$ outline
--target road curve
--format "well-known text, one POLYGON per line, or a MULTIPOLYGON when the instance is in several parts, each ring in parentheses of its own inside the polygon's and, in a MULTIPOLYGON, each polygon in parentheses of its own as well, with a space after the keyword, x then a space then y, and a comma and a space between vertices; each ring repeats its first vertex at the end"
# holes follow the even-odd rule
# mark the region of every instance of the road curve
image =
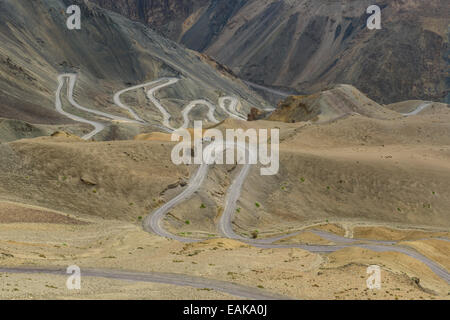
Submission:
MULTIPOLYGON (((179 204, 189 199, 202 185, 209 171, 209 165, 204 162, 204 163, 200 165, 196 173, 190 180, 185 190, 146 217, 143 222, 143 228, 148 232, 152 232, 162 237, 176 240, 185 243, 190 243, 202 241, 203 240, 195 240, 178 236, 168 232, 162 227, 163 219, 170 210, 179 204)), ((216 147, 213 142, 204 149, 204 157, 211 154, 211 150, 216 147)))
MULTIPOLYGON (((162 78, 156 81, 163 81, 165 82, 154 87, 147 91, 147 98, 156 106, 163 116, 162 124, 169 130, 173 131, 178 130, 170 125, 170 121, 171 115, 156 97, 155 93, 161 89, 168 87, 181 80, 178 78, 162 78)), ((190 122, 188 115, 197 105, 204 105, 208 107, 207 117, 210 122, 215 123, 219 123, 214 114, 216 110, 216 106, 210 102, 204 99, 199 99, 190 102, 188 105, 184 107, 182 111, 183 121, 181 128, 187 129, 190 122)), ((243 120, 247 120, 245 117, 237 112, 238 99, 230 96, 220 97, 218 103, 220 108, 229 116, 243 120), (225 105, 225 101, 230 101, 230 110, 227 109, 225 105)), ((137 88, 133 87, 130 89, 137 88)))
POLYGON ((184 122, 183 126, 180 128, 187 129, 189 126, 190 121, 188 116, 189 114, 196 106, 201 105, 205 105, 209 108, 207 115, 208 120, 213 123, 215 123, 216 124, 220 122, 215 118, 214 114, 216 109, 216 107, 208 101, 200 99, 202 100, 195 100, 191 102, 182 110, 182 114, 184 122))
MULTIPOLYGON (((61 91, 64 85, 66 78, 70 79, 69 75, 64 74, 58 76, 58 87, 56 92, 55 103, 56 110, 61 114, 75 121, 88 124, 94 127, 94 130, 82 137, 82 139, 87 140, 92 138, 101 131, 105 129, 105 125, 101 123, 93 121, 88 120, 78 116, 66 112, 62 109, 61 96, 61 91)), ((69 95, 69 87, 68 89, 68 97, 69 95)))
POLYGON ((219 229, 221 234, 225 237, 241 241, 260 248, 274 249, 275 248, 298 248, 315 253, 334 252, 349 247, 358 247, 378 252, 396 252, 404 254, 422 262, 426 265, 437 275, 448 283, 450 283, 450 274, 445 268, 411 248, 407 248, 402 246, 398 246, 397 242, 391 241, 368 240, 358 239, 350 239, 322 231, 314 230, 313 232, 327 240, 344 244, 340 245, 333 245, 319 246, 309 245, 287 244, 285 245, 275 244, 276 241, 299 234, 299 232, 274 238, 256 240, 242 237, 234 232, 232 223, 236 210, 236 203, 240 196, 241 190, 250 169, 250 167, 245 166, 230 187, 226 197, 225 208, 222 216, 219 222, 219 229))
MULTIPOLYGON (((145 273, 141 272, 94 269, 89 269, 81 268, 81 277, 91 277, 130 281, 141 282, 157 283, 202 289, 208 289, 217 291, 243 298, 258 300, 285 300, 290 298, 281 295, 270 293, 264 290, 245 286, 223 281, 216 280, 187 275, 166 273, 152 272, 145 273)), ((57 268, 24 267, 14 268, 0 267, 0 273, 31 274, 44 274, 69 277, 65 269, 57 268)))
POLYGON ((401 114, 407 117, 412 116, 413 116, 418 114, 433 104, 433 102, 425 102, 420 105, 413 111, 408 113, 403 113, 401 114))
MULTIPOLYGON (((116 93, 113 98, 114 102, 118 107, 127 111, 135 120, 110 114, 96 110, 87 108, 78 104, 73 98, 75 85, 77 80, 77 74, 67 73, 58 76, 58 87, 56 91, 55 107, 58 112, 69 118, 78 122, 85 123, 93 126, 94 130, 81 138, 88 141, 100 132, 105 129, 105 125, 99 122, 93 121, 65 112, 62 108, 61 97, 61 92, 64 85, 64 80, 68 79, 68 87, 67 98, 72 106, 82 111, 113 120, 139 124, 149 124, 137 115, 133 109, 122 102, 120 98, 124 93, 142 88, 152 86, 156 84, 161 83, 147 91, 147 98, 156 106, 163 116, 163 126, 157 126, 158 128, 170 133, 177 130, 170 125, 171 115, 155 96, 155 93, 162 88, 170 86, 181 80, 178 78, 162 78, 142 84, 133 86, 122 90, 116 93)), ((207 117, 210 122, 215 123, 220 122, 213 116, 217 107, 205 99, 201 99, 190 102, 182 111, 184 123, 181 128, 187 128, 189 125, 188 113, 198 105, 206 105, 209 109, 207 117)), ((238 102, 237 98, 227 96, 219 99, 219 106, 230 116, 241 119, 245 118, 238 113, 236 109, 238 102), (226 100, 230 101, 230 111, 226 108, 225 103, 226 100)))
MULTIPOLYGON (((253 240, 241 236, 235 233, 232 226, 237 202, 240 196, 243 184, 251 168, 251 165, 244 165, 241 171, 230 187, 226 197, 225 208, 218 225, 219 232, 225 237, 242 241, 259 248, 299 248, 317 253, 332 252, 349 247, 358 247, 380 252, 392 251, 405 254, 424 263, 434 272, 448 283, 450 283, 450 276, 447 270, 428 258, 409 248, 396 246, 396 242, 384 241, 349 239, 329 234, 319 231, 313 231, 317 234, 331 241, 343 243, 342 245, 317 246, 305 245, 273 244, 277 241, 299 233, 268 239, 253 240), (366 243, 357 243, 362 241, 366 243)), ((168 123, 171 116, 154 95, 159 89, 169 86, 180 80, 176 78, 164 78, 122 90, 114 96, 115 103, 132 114, 136 121, 85 108, 76 103, 73 98, 73 93, 76 80, 76 74, 63 74, 58 77, 59 84, 56 93, 55 105, 58 112, 76 121, 92 125, 95 129, 90 133, 83 137, 83 139, 90 139, 105 128, 103 124, 85 119, 63 111, 60 96, 65 77, 69 80, 68 93, 68 99, 71 104, 78 109, 111 119, 143 123, 142 119, 135 114, 132 109, 122 103, 119 98, 125 92, 152 85, 165 80, 164 83, 156 86, 147 92, 148 99, 163 113, 163 124, 170 131, 176 130, 168 123)), ((184 242, 197 242, 201 240, 179 237, 168 232, 161 226, 164 217, 170 209, 187 200, 201 187, 207 175, 209 169, 208 160, 206 163, 201 165, 188 184, 185 190, 146 218, 143 224, 145 230, 169 238, 184 242)), ((204 100, 197 100, 190 103, 183 111, 184 123, 183 128, 189 124, 188 114, 197 104, 205 104, 209 107, 208 117, 210 121, 217 122, 214 116, 215 106, 204 100)), ((236 111, 237 100, 230 97, 219 98, 219 106, 229 115, 236 111), (230 100, 230 111, 226 108, 225 103, 226 99, 230 100)), ((433 103, 423 103, 414 111, 403 115, 406 116, 416 115, 433 103)), ((213 143, 205 147, 206 157, 210 157, 212 150, 218 147, 213 143)), ((104 274, 105 271, 100 271, 96 274, 104 274)), ((187 276, 182 276, 184 280, 187 276)))
MULTIPOLYGON (((251 239, 241 236, 234 232, 232 224, 236 210, 236 204, 240 196, 243 185, 252 165, 244 165, 240 172, 231 185, 226 196, 224 211, 219 221, 218 227, 220 234, 224 237, 240 241, 259 248, 271 249, 282 248, 297 248, 309 251, 315 253, 329 253, 351 247, 357 247, 378 252, 396 252, 401 253, 420 261, 426 265, 437 275, 448 283, 450 283, 450 275, 448 271, 440 265, 411 248, 407 248, 402 246, 398 246, 397 242, 359 239, 350 239, 322 231, 314 230, 312 232, 330 241, 341 243, 338 245, 312 245, 290 244, 275 244, 275 242, 301 233, 301 232, 265 239, 251 239)), ((169 233, 161 226, 162 220, 169 210, 179 204, 189 199, 201 186, 208 172, 208 165, 204 164, 199 169, 185 191, 171 200, 152 214, 147 217, 143 227, 148 231, 152 230, 161 236, 177 240, 185 243, 189 243, 202 241, 201 239, 183 238, 169 233)), ((212 150, 208 148, 214 148, 214 153, 224 151, 223 147, 219 150, 214 144, 208 145, 207 156, 212 150)))
POLYGON ((285 98, 292 95, 292 94, 278 90, 264 86, 252 82, 246 81, 242 81, 250 87, 268 92, 279 96, 285 98))
MULTIPOLYGON (((62 74, 58 76, 58 87, 56 91, 55 102, 55 107, 58 112, 67 117, 75 121, 88 124, 94 127, 94 130, 88 134, 82 137, 82 139, 87 140, 91 139, 100 132, 104 130, 106 126, 99 122, 88 120, 84 118, 71 114, 63 110, 61 100, 61 92, 64 85, 68 81, 67 93, 67 97, 70 104, 74 107, 82 111, 90 113, 95 115, 113 120, 126 122, 133 123, 142 124, 142 121, 128 119, 128 118, 121 117, 110 114, 96 110, 87 108, 82 106, 75 101, 73 97, 75 85, 77 80, 77 74, 72 74, 68 73, 66 74, 62 74)), ((129 111, 126 106, 122 105, 126 109, 129 111)))
POLYGON ((237 106, 239 102, 239 100, 235 97, 230 96, 226 96, 224 97, 220 97, 218 102, 220 107, 231 117, 241 120, 247 121, 247 117, 241 114, 237 111, 237 106), (226 101, 229 101, 229 106, 227 109, 226 105, 226 101))
POLYGON ((167 81, 161 84, 154 87, 147 91, 147 96, 150 101, 156 106, 163 116, 163 120, 162 122, 165 127, 171 131, 177 130, 170 125, 170 120, 171 116, 165 108, 155 96, 155 93, 159 90, 165 87, 167 87, 178 82, 181 79, 175 78, 162 78, 158 80, 167 81))
POLYGON ((80 105, 75 101, 73 97, 75 84, 76 84, 77 76, 76 74, 66 74, 62 76, 69 78, 69 86, 68 99, 71 104, 76 108, 80 110, 94 114, 103 117, 113 120, 128 122, 133 123, 140 123, 137 121, 128 119, 123 117, 117 116, 96 110, 87 108, 80 105))

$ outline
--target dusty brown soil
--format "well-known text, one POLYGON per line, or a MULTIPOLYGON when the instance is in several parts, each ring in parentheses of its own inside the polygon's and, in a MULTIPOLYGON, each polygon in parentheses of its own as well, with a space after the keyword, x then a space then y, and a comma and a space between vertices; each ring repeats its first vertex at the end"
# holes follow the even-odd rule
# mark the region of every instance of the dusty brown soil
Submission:
MULTIPOLYGON (((267 290, 300 299, 448 299, 449 286, 435 276, 421 263, 400 254, 388 253, 381 254, 355 248, 341 251, 328 255, 320 255, 297 249, 259 249, 236 241, 225 239, 214 239, 194 244, 184 244, 162 238, 143 232, 139 226, 123 222, 93 218, 88 225, 24 224, 12 224, 0 225, 0 260, 2 266, 54 266, 65 267, 75 264, 83 268, 100 268, 148 272, 155 271, 201 276, 207 278, 228 281, 254 287, 262 287, 267 290), (366 268, 373 263, 382 267, 382 290, 368 290, 366 284, 366 268), (413 277, 420 278, 420 287, 413 281, 413 277)), ((68 298, 72 299, 85 298, 101 299, 106 298, 183 299, 200 298, 204 299, 225 298, 229 297, 213 291, 205 291, 181 287, 147 284, 139 284, 99 279, 82 279, 82 292, 68 292, 65 288, 66 278, 41 275, 17 275, 3 274, 0 295, 4 299, 15 297, 29 299, 68 298)))

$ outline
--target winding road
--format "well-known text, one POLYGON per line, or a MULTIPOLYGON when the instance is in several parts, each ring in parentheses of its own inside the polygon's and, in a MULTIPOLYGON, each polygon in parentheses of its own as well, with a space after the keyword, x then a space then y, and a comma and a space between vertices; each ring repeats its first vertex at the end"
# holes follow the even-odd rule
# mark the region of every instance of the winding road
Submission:
MULTIPOLYGON (((157 108, 163 116, 163 125, 168 129, 173 131, 178 130, 170 125, 170 121, 171 115, 156 97, 155 93, 161 89, 172 85, 181 80, 177 78, 163 78, 159 80, 165 82, 159 85, 158 85, 147 91, 147 97, 157 108)), ((182 114, 184 122, 181 128, 185 129, 189 127, 190 119, 189 121, 188 115, 197 105, 204 105, 208 107, 207 117, 210 122, 215 123, 219 123, 219 121, 215 118, 216 106, 210 102, 204 99, 199 99, 191 102, 182 110, 182 114)), ((239 101, 236 97, 227 96, 219 98, 219 107, 227 114, 232 117, 242 120, 247 120, 244 116, 238 113, 237 108, 239 101), (230 105, 229 110, 226 108, 225 101, 229 101, 230 105)))
POLYGON ((144 120, 137 115, 132 108, 126 105, 121 101, 120 97, 124 94, 128 92, 151 86, 161 81, 161 79, 149 82, 143 84, 130 87, 122 90, 116 93, 113 98, 115 104, 121 108, 129 112, 137 121, 145 123, 145 120, 144 120))
MULTIPOLYGON (((278 244, 274 242, 302 233, 300 232, 268 239, 249 239, 239 235, 233 230, 233 222, 236 211, 236 204, 240 197, 243 185, 251 169, 251 165, 243 165, 241 171, 232 183, 227 193, 225 201, 225 208, 218 225, 219 233, 224 237, 241 241, 259 248, 298 248, 317 253, 324 253, 333 252, 350 247, 357 247, 378 252, 398 252, 409 256, 422 262, 441 278, 450 284, 450 276, 448 271, 443 267, 412 249, 397 245, 395 241, 381 241, 358 239, 350 239, 322 231, 312 230, 318 235, 339 245, 318 245, 278 244)), ((55 107, 58 112, 75 121, 92 125, 94 130, 82 138, 86 140, 90 139, 100 132, 105 129, 105 125, 99 122, 88 120, 62 110, 61 92, 66 80, 68 80, 68 100, 72 106, 82 111, 91 113, 104 118, 140 124, 147 123, 129 107, 120 100, 121 95, 130 91, 153 86, 147 93, 148 98, 162 114, 163 119, 161 128, 168 132, 177 130, 170 125, 171 115, 155 96, 156 91, 176 83, 181 79, 175 78, 163 78, 125 89, 118 92, 114 95, 114 103, 119 107, 127 111, 135 120, 129 119, 86 108, 78 104, 73 98, 74 89, 77 78, 77 74, 63 74, 58 77, 58 87, 56 91, 55 107)), ((259 289, 247 287, 231 283, 187 275, 151 272, 145 273, 112 270, 82 269, 82 276, 95 277, 134 281, 160 283, 199 288, 208 288, 240 297, 260 300, 271 299, 287 299, 281 295, 271 294, 259 289)), ((144 219, 143 226, 146 231, 155 233, 160 236, 187 243, 202 241, 204 239, 197 239, 185 238, 174 235, 164 229, 162 225, 165 216, 171 209, 192 197, 203 184, 207 176, 212 157, 225 149, 212 142, 204 150, 204 162, 190 180, 185 190, 149 215, 144 219)), ((66 271, 61 269, 29 267, 25 268, 12 268, 0 267, 0 273, 4 272, 9 273, 45 274, 67 276, 66 271)), ((205 100, 195 100, 188 104, 182 111, 184 121, 183 128, 187 128, 189 124, 188 114, 195 107, 202 104, 210 108, 207 116, 209 121, 218 122, 214 115, 216 106, 205 100)), ((237 112, 238 99, 232 97, 221 97, 219 101, 219 107, 223 109, 225 113, 234 118, 245 119, 245 117, 237 112), (229 101, 227 109, 225 101, 229 101)), ((414 111, 404 115, 409 116, 418 114, 432 103, 424 103, 414 111)), ((270 89, 273 94, 285 95, 283 93, 270 89)))
MULTIPOLYGON (((88 124, 94 127, 94 130, 81 138, 85 140, 89 140, 100 132, 105 129, 105 125, 101 123, 93 121, 88 120, 78 116, 66 112, 62 109, 61 96, 61 92, 65 82, 65 79, 68 78, 69 80, 73 78, 69 75, 59 75, 58 78, 58 87, 56 92, 55 103, 56 110, 63 115, 75 121, 88 124)), ((69 94, 69 88, 68 90, 68 96, 69 94)))
MULTIPOLYGON (((79 116, 64 111, 62 107, 61 96, 62 88, 66 82, 68 85, 67 97, 70 104, 79 110, 93 114, 97 116, 113 120, 137 124, 150 124, 141 118, 133 109, 122 102, 120 97, 125 93, 147 87, 154 86, 147 93, 148 100, 153 103, 163 116, 162 125, 155 125, 160 129, 166 132, 171 133, 177 129, 170 125, 170 121, 171 115, 155 96, 155 93, 161 89, 173 85, 182 79, 176 78, 162 78, 124 89, 116 93, 113 98, 115 105, 122 109, 127 111, 134 119, 134 120, 87 108, 77 103, 73 97, 78 74, 62 74, 58 76, 58 87, 56 91, 55 102, 55 107, 58 112, 67 117, 75 121, 88 124, 94 127, 94 130, 81 138, 88 141, 107 127, 103 124, 96 121, 88 120, 79 116)), ((199 105, 204 105, 208 107, 207 119, 214 124, 219 122, 214 115, 216 111, 216 106, 210 102, 204 99, 199 99, 190 102, 187 106, 183 108, 182 113, 184 123, 180 128, 188 128, 190 123, 189 114, 193 109, 199 105)), ((236 97, 228 96, 219 98, 219 107, 228 115, 243 120, 247 120, 244 116, 238 113, 237 108, 239 101, 236 97), (229 111, 226 107, 226 100, 230 104, 229 111)))
POLYGON ((432 102, 425 102, 420 105, 413 111, 408 113, 402 113, 402 115, 407 116, 407 117, 417 115, 424 110, 429 107, 434 103, 432 102))
POLYGON ((220 97, 219 100, 219 105, 230 117, 235 118, 241 120, 247 121, 247 117, 241 114, 237 111, 237 106, 239 102, 238 98, 228 96, 226 97, 220 97), (228 100, 229 104, 228 110, 226 107, 226 100, 227 102, 228 100))
MULTIPOLYGON (((181 193, 166 203, 144 219, 143 224, 144 230, 155 233, 160 236, 186 243, 198 242, 202 240, 194 240, 177 236, 166 231, 162 226, 163 219, 170 210, 179 204, 189 199, 202 185, 208 173, 209 165, 204 162, 199 168, 194 176, 190 180, 185 190, 181 193)), ((214 147, 214 142, 205 148, 204 153, 209 155, 214 147)))
MULTIPOLYGON (((301 232, 264 239, 251 239, 238 235, 233 229, 233 222, 236 209, 236 204, 240 196, 243 185, 252 165, 245 164, 227 192, 225 203, 225 208, 219 222, 218 228, 220 233, 223 237, 240 241, 259 248, 271 249, 280 248, 297 248, 309 251, 315 253, 329 253, 350 247, 357 247, 370 250, 377 252, 396 252, 401 253, 420 261, 429 267, 438 276, 450 284, 450 274, 445 268, 425 256, 410 248, 397 245, 398 242, 360 239, 350 239, 322 231, 315 230, 311 231, 325 239, 340 244, 336 245, 312 245, 290 244, 276 244, 277 241, 300 234, 301 232)), ((174 198, 146 218, 144 222, 144 229, 148 231, 152 231, 161 236, 186 243, 192 243, 202 241, 202 239, 195 239, 176 236, 166 231, 162 226, 162 222, 168 211, 177 205, 187 200, 200 188, 208 173, 208 165, 202 164, 196 174, 187 187, 180 195, 174 198)), ((209 145, 205 151, 207 157, 211 151, 211 148, 215 148, 214 143, 209 145)), ((222 151, 216 149, 214 153, 222 151)))
MULTIPOLYGON (((258 300, 279 299, 288 299, 288 297, 267 292, 263 290, 244 286, 233 283, 180 274, 160 273, 156 272, 144 273, 129 271, 123 271, 99 269, 82 269, 82 276, 143 282, 160 283, 198 288, 210 289, 240 297, 258 300)), ((154 85, 160 82, 164 82, 154 87, 147 92, 148 99, 162 112, 164 129, 172 133, 175 129, 169 125, 170 115, 154 95, 159 89, 172 85, 180 80, 175 78, 165 78, 135 86, 117 92, 114 96, 114 101, 117 106, 129 112, 135 120, 120 117, 83 107, 76 102, 73 97, 75 84, 77 79, 77 74, 63 74, 58 77, 58 85, 55 98, 55 106, 57 111, 70 119, 93 126, 94 130, 82 138, 86 140, 90 139, 100 132, 105 129, 105 125, 99 122, 89 120, 69 113, 62 109, 61 92, 64 85, 68 81, 68 90, 67 94, 70 104, 77 109, 110 119, 142 124, 146 122, 141 118, 128 106, 123 103, 120 98, 124 93, 154 85)), ((144 228, 148 231, 153 231, 162 236, 184 241, 184 238, 178 238, 164 231, 160 224, 164 215, 174 206, 188 199, 202 184, 207 174, 209 165, 201 165, 195 176, 190 180, 188 188, 182 193, 167 203, 153 214, 145 219, 144 228)), ((67 276, 65 269, 30 267, 0 267, 0 273, 35 274, 43 274, 67 276)), ((189 124, 188 114, 195 106, 203 104, 210 108, 207 117, 211 122, 218 123, 214 115, 216 107, 212 104, 205 100, 195 100, 188 104, 182 111, 184 121, 183 128, 187 128, 189 124)), ((243 119, 243 116, 238 114, 236 108, 238 101, 235 97, 224 97, 219 99, 219 105, 228 115, 243 119), (229 100, 231 112, 226 109, 225 100, 229 100)), ((213 149, 217 146, 213 142, 204 149, 208 164, 213 154, 213 149)))
POLYGON ((278 90, 264 86, 252 82, 246 81, 242 81, 250 87, 268 92, 279 96, 283 98, 286 98, 292 94, 278 90))

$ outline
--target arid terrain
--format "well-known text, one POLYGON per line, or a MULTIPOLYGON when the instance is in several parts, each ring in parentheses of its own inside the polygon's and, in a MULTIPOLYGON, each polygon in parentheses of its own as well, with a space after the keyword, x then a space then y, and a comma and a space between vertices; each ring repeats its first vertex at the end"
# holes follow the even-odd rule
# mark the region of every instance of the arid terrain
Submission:
POLYGON ((429 100, 450 103, 449 86, 449 26, 450 8, 447 0, 380 0, 375 2, 368 0, 142 0, 135 1, 114 0, 92 0, 102 6, 149 25, 168 37, 193 49, 209 55, 232 70, 243 79, 269 86, 294 89, 300 92, 311 94, 341 83, 353 85, 378 102, 386 104, 411 99, 429 100), (378 32, 366 28, 367 8, 375 3, 382 9, 382 30, 378 32))
MULTIPOLYGON (((378 252, 358 246, 368 240, 395 241, 401 247, 416 251, 448 270, 449 232, 449 162, 448 123, 450 112, 448 106, 436 104, 425 114, 403 119, 399 114, 395 119, 381 120, 356 115, 322 125, 305 122, 290 123, 261 121, 245 124, 257 128, 275 126, 282 128, 280 173, 272 177, 261 177, 258 170, 252 170, 244 186, 233 225, 237 232, 250 238, 252 231, 258 230, 258 239, 302 231, 275 243, 287 248, 260 248, 244 242, 221 238, 217 225, 227 191, 239 168, 217 165, 211 169, 203 186, 192 198, 170 211, 164 223, 166 229, 179 236, 204 239, 201 243, 184 243, 159 237, 142 230, 141 224, 144 217, 182 191, 196 167, 172 165, 169 153, 174 144, 161 137, 157 140, 90 142, 64 135, 21 140, 2 144, 1 205, 0 210, 2 267, 66 267, 74 264, 87 269, 106 269, 145 272, 164 272, 198 276, 262 289, 291 298, 312 299, 448 299, 449 285, 421 262, 407 255, 394 251, 378 252), (349 239, 363 239, 353 246, 330 253, 316 253, 294 247, 299 244, 328 246, 341 243, 316 234, 317 229, 349 239), (365 269, 369 265, 381 265, 383 272, 382 290, 367 290, 365 269)), ((106 280, 90 277, 83 281, 83 291, 72 293, 65 288, 66 276, 50 277, 46 275, 3 274, 2 298, 157 298, 170 299, 207 298, 228 299, 236 296, 205 288, 191 289, 167 284, 131 283, 112 279, 106 280)), ((228 128, 238 121, 227 121, 221 125, 228 128)))
MULTIPOLYGON (((0 299, 332 299, 450 300, 450 106, 429 91, 422 95, 411 94, 412 86, 394 95, 409 97, 389 105, 394 96, 376 100, 378 87, 367 93, 362 85, 338 84, 303 95, 290 95, 276 105, 255 91, 229 69, 205 55, 188 49, 142 24, 101 8, 90 1, 81 2, 83 28, 71 34, 65 27, 64 0, 37 0, 30 4, 9 0, 0 2, 0 40, 0 195, 0 299), (192 129, 195 120, 224 134, 231 129, 279 130, 279 171, 273 175, 261 175, 261 164, 175 164, 171 154, 178 142, 171 134, 178 128, 192 129), (81 290, 67 290, 68 266, 81 268, 81 290), (381 288, 368 287, 368 266, 381 267, 381 288)), ((180 25, 172 24, 172 40, 186 39, 195 28, 195 22, 180 35, 180 25)), ((187 19, 209 4, 206 0, 200 4, 175 16, 187 19)), ((126 15, 151 25, 150 16, 130 10, 126 15)), ((218 141, 201 138, 206 150, 218 141)), ((158 15, 148 6, 154 20, 166 15, 163 9, 158 15)), ((208 51, 218 47, 219 41, 208 43, 208 51)), ((278 144, 270 131, 269 146, 278 144)), ((108 8, 108 1, 95 1, 108 8)), ((250 0, 242 10, 255 4, 250 0)), ((230 1, 230 8, 240 1, 230 1)), ((115 7, 121 14, 125 7, 115 7)), ((230 29, 233 20, 224 24, 230 29)), ((179 1, 181 7, 190 1, 179 1)), ((292 12, 298 9, 292 1, 292 12)), ((193 149, 188 158, 197 155, 193 149)), ((226 37, 226 29, 218 37, 226 37)))

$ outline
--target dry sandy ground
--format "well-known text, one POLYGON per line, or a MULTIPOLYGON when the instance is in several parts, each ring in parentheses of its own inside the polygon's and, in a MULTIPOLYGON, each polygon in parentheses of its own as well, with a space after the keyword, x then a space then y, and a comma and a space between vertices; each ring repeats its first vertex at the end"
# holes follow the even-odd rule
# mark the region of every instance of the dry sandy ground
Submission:
MULTIPOLYGON (((348 249, 328 255, 313 254, 299 249, 257 249, 236 241, 224 239, 214 239, 195 244, 184 244, 147 234, 137 225, 119 221, 90 218, 88 225, 27 223, 1 224, 0 229, 0 262, 2 266, 55 266, 66 267, 74 264, 84 268, 98 268, 141 271, 154 271, 194 275, 261 288, 295 298, 304 299, 449 299, 450 286, 438 279, 422 264, 401 254, 387 253, 380 254, 360 249, 348 249), (366 267, 373 264, 382 266, 382 289, 373 291, 366 288, 366 267), (414 276, 420 278, 420 286, 413 281, 414 276)), ((0 297, 4 299, 16 298, 35 299, 78 299, 91 298, 96 299, 125 298, 148 299, 211 299, 234 298, 220 293, 189 288, 154 284, 139 284, 122 281, 98 279, 82 279, 82 290, 78 292, 65 290, 66 277, 51 277, 44 275, 9 275, 1 274, 0 297)), ((433 258, 439 253, 434 247, 428 247, 428 256, 433 258)), ((318 239, 308 239, 313 243, 318 239)))
POLYGON ((68 215, 40 208, 36 208, 32 206, 8 202, 0 202, 0 223, 6 224, 9 223, 42 223, 65 224, 86 224, 87 222, 72 218, 68 215))
MULTIPOLYGON (((261 286, 270 291, 299 299, 366 299, 370 298, 407 299, 449 299, 450 286, 438 278, 422 263, 398 253, 377 253, 357 248, 347 249, 328 255, 313 254, 299 249, 257 249, 235 241, 211 239, 199 244, 187 245, 144 233, 140 225, 142 218, 182 190, 195 168, 187 166, 176 166, 169 160, 173 144, 163 136, 140 141, 90 142, 59 136, 24 140, 0 145, 0 199, 5 200, 0 206, 0 265, 66 266, 76 264, 82 267, 127 270, 172 272, 234 282, 254 287, 261 286), (366 288, 366 268, 373 263, 383 268, 383 290, 373 292, 366 288)), ((246 235, 257 229, 260 237, 302 230, 306 232, 282 243, 331 244, 326 240, 313 234, 310 229, 320 229, 348 237, 399 241, 448 268, 448 242, 436 238, 449 236, 450 178, 450 115, 447 107, 439 106, 422 115, 395 119, 375 119, 354 115, 327 124, 315 125, 309 122, 289 123, 262 121, 245 123, 229 119, 215 127, 222 129, 237 127, 281 128, 280 173, 274 177, 261 177, 257 167, 253 168, 243 188, 234 225, 236 231, 246 235)), ((164 225, 172 232, 194 237, 212 238, 217 235, 217 222, 222 212, 227 189, 240 170, 239 166, 212 166, 204 185, 192 199, 170 211, 164 225)), ((136 285, 139 289, 119 281, 103 286, 94 279, 91 288, 79 297, 125 297, 120 288, 134 297, 153 298, 221 297, 214 293, 199 292, 177 287, 158 296, 153 285, 136 285)), ((33 285, 18 288, 19 292, 2 291, 4 299, 16 293, 36 297, 71 297, 66 293, 46 286, 46 276, 33 276, 33 285)), ((59 285, 49 284, 62 289, 66 280, 61 278, 59 285)), ((2 288, 10 290, 9 286, 2 282, 2 288)))

